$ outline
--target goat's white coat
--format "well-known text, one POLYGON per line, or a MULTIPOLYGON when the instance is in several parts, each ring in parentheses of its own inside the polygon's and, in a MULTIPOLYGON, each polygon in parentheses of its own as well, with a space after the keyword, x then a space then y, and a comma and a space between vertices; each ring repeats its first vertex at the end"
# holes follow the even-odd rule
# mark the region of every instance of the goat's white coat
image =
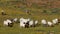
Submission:
POLYGON ((5 21, 4 20, 4 25, 7 25, 8 27, 8 23, 12 23, 12 21, 8 19, 5 21))
POLYGON ((31 19, 28 19, 20 18, 20 25, 21 27, 25 27, 25 25, 29 20, 31 19), (24 24, 24 23, 25 23, 25 24, 24 24))
POLYGON ((6 21, 4 21, 4 25, 8 25, 8 22, 6 21))
POLYGON ((35 24, 35 25, 39 23, 38 22, 36 19, 35 24))
POLYGON ((29 23, 29 26, 32 26, 34 24, 32 19, 29 23))
POLYGON ((22 18, 21 17, 20 22, 22 21, 26 23, 28 22, 26 21, 30 21, 30 19, 26 19, 22 18))
POLYGON ((47 22, 50 27, 51 25, 52 27, 53 23, 49 21, 47 22))
POLYGON ((46 20, 44 19, 42 20, 41 21, 42 24, 47 24, 46 20))
POLYGON ((57 24, 58 23, 58 19, 54 19, 53 21, 52 19, 53 24, 57 24))
POLYGON ((22 21, 20 24, 20 27, 25 27, 25 25, 22 21))
POLYGON ((19 19, 16 18, 12 21, 15 22, 19 19))
POLYGON ((12 23, 12 21, 8 19, 7 20, 8 23, 12 23))

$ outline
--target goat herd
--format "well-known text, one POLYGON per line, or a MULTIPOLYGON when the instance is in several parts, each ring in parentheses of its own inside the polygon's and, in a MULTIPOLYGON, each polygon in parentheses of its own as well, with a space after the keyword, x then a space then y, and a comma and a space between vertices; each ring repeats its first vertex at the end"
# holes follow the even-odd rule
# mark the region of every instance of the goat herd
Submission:
MULTIPOLYGON (((24 28, 32 27, 36 27, 34 26, 38 25, 38 20, 31 20, 30 18, 26 19, 22 17, 22 18, 19 19, 17 18, 10 20, 11 19, 4 20, 4 25, 7 26, 12 27, 16 21, 16 23, 19 22, 20 23, 20 27, 26 27, 24 28)), ((49 26, 50 27, 60 23, 60 21, 59 23, 60 19, 56 18, 51 21, 47 21, 46 19, 42 19, 41 22, 41 24, 45 26, 49 26)), ((2 15, 6 15, 6 14, 3 9, 1 12, 2 15)))
MULTIPOLYGON (((13 23, 18 23, 19 21, 20 27, 26 28, 33 27, 34 27, 38 25, 38 20, 31 20, 30 18, 26 19, 22 17, 22 18, 19 19, 17 18, 10 20, 11 19, 4 20, 4 26, 8 26, 11 27, 15 24, 13 23)), ((55 18, 57 19, 53 19, 52 21, 48 21, 44 19, 41 20, 41 23, 42 25, 51 27, 57 24, 59 24, 59 19, 55 18)))
POLYGON ((12 19, 13 20, 8 19, 4 21, 4 26, 7 26, 12 27, 16 21, 16 23, 19 22, 20 23, 20 27, 25 27, 26 28, 30 27, 34 27, 38 24, 38 20, 35 20, 35 21, 28 19, 30 18, 26 19, 22 17, 22 19, 21 17, 18 21, 18 18, 12 19))

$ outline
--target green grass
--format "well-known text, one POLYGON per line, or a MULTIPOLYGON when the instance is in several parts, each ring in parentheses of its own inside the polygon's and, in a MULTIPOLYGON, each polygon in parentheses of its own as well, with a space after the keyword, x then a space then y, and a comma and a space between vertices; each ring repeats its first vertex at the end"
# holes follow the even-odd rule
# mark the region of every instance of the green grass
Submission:
POLYGON ((54 19, 54 18, 60 18, 60 14, 57 13, 52 13, 52 11, 50 11, 50 9, 45 9, 45 8, 42 8, 42 9, 38 7, 37 9, 37 6, 35 8, 34 7, 28 8, 27 6, 24 5, 24 8, 15 8, 14 5, 12 6, 9 5, 9 6, 7 5, 7 6, 4 6, 4 7, 2 6, 0 7, 0 34, 47 34, 49 31, 55 31, 55 34, 60 34, 60 24, 59 25, 56 25, 54 27, 44 27, 41 25, 41 21, 42 19, 46 19, 47 21, 51 21, 52 19, 54 19), (34 20, 38 20, 40 22, 38 23, 39 25, 35 27, 30 27, 30 28, 22 28, 19 26, 19 23, 18 24, 16 22, 13 27, 8 27, 3 25, 3 21, 6 20, 7 18, 16 18, 17 17, 18 18, 24 17, 24 18, 30 18, 34 20), (29 15, 25 13, 24 10, 28 9, 28 10, 31 10, 30 14, 31 13, 31 15, 29 15), (6 12, 7 15, 5 15, 3 16, 3 15, 1 15, 1 10, 4 10, 6 12), (43 13, 43 10, 45 9, 47 11, 46 13, 43 13), (8 7, 7 7, 8 6, 8 7), (9 7, 10 7, 10 8, 9 7), (40 31, 41 30, 41 31, 40 31))
MULTIPOLYGON (((15 23, 13 27, 8 27, 3 25, 3 21, 8 18, 15 18, 15 17, 19 18, 23 17, 26 18, 30 18, 34 20, 36 20, 36 18, 39 22, 40 25, 41 23, 40 24, 41 20, 42 19, 46 19, 47 21, 51 20, 50 21, 55 18, 60 18, 60 16, 57 14, 51 14, 53 15, 40 13, 38 11, 32 12, 31 11, 32 15, 27 15, 25 12, 16 10, 10 9, 6 9, 8 8, 4 9, 7 14, 8 15, 2 16, 0 11, 0 15, 0 34, 46 34, 50 31, 55 31, 55 34, 60 34, 60 25, 55 25, 55 27, 44 27, 41 25, 35 27, 25 28, 21 28, 19 27, 19 23, 17 24, 15 23), (43 31, 38 31, 38 30, 42 30, 43 31)), ((2 9, 0 9, 1 12, 2 9)), ((32 9, 33 11, 35 10, 33 9, 32 9)))

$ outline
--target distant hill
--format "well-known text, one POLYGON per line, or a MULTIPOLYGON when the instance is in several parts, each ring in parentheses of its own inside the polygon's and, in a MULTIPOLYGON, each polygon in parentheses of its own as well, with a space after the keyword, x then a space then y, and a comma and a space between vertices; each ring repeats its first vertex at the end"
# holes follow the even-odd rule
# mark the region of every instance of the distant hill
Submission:
POLYGON ((1 1, 6 1, 4 2, 8 1, 6 2, 12 2, 12 5, 14 3, 18 5, 20 5, 22 3, 26 5, 27 7, 31 7, 31 6, 35 5, 39 7, 50 8, 60 8, 60 0, 0 0, 1 1))

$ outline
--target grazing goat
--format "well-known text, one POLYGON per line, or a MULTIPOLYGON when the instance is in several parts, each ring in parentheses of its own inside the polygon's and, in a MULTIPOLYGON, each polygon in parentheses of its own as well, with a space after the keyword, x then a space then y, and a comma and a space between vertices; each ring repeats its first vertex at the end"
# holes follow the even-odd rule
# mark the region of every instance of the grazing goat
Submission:
POLYGON ((52 26, 53 28, 53 23, 49 21, 47 23, 49 24, 47 25, 51 27, 52 26))
POLYGON ((11 27, 13 26, 13 24, 11 20, 7 19, 8 20, 4 21, 4 25, 11 27))
POLYGON ((20 18, 20 26, 27 28, 29 27, 29 19, 20 18), (23 26, 24 25, 26 26, 23 26))
POLYGON ((53 21, 52 19, 53 24, 58 24, 58 19, 54 19, 53 21))
POLYGON ((42 20, 41 21, 41 22, 43 26, 47 26, 47 23, 45 19, 44 19, 42 20))

